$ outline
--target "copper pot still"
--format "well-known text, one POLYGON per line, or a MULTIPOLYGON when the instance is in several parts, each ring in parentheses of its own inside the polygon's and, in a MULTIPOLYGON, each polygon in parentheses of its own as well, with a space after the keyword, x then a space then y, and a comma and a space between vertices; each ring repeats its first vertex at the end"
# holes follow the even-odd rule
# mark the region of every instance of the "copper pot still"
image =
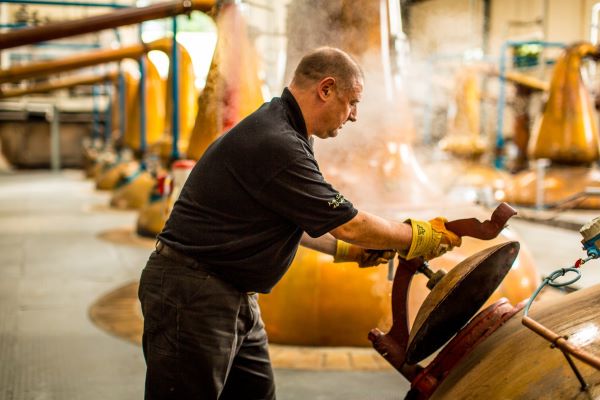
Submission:
MULTIPOLYGON (((521 323, 522 311, 513 317, 451 370, 446 378, 433 394, 431 399, 490 399, 490 388, 493 388, 495 398, 504 399, 577 399, 598 398, 600 394, 600 371, 577 360, 573 361, 588 386, 584 391, 574 371, 560 350, 521 323)), ((533 307, 530 315, 538 322, 558 333, 567 336, 569 341, 593 354, 600 354, 600 285, 596 285, 551 301, 543 302, 533 307)))
POLYGON ((422 271, 421 262, 401 262, 395 278, 392 299, 394 325, 386 335, 375 329, 369 334, 375 349, 407 379, 412 383, 406 399, 570 399, 597 398, 600 394, 600 340, 600 284, 553 300, 534 303, 528 316, 524 317, 525 300, 513 306, 507 299, 501 299, 477 313, 480 307, 506 275, 519 250, 519 242, 506 242, 483 250, 462 261, 437 283, 423 304, 409 333, 407 319, 407 295, 413 274, 422 271))
POLYGON ((597 46, 584 42, 573 44, 566 48, 554 67, 549 92, 549 97, 543 113, 535 125, 528 149, 530 160, 537 160, 531 168, 518 174, 512 179, 508 180, 501 200, 528 206, 564 207, 565 206, 596 209, 600 208, 598 197, 585 195, 587 188, 598 188, 600 184, 600 172, 595 164, 600 156, 598 137, 598 125, 591 95, 585 85, 581 73, 582 63, 585 58, 598 59, 600 53, 597 46))

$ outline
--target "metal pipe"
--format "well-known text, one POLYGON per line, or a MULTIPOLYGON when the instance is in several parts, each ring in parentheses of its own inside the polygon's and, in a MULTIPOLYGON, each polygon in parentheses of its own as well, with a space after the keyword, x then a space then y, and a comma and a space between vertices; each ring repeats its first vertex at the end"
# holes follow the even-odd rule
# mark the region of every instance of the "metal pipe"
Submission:
POLYGON ((172 50, 171 60, 172 76, 172 89, 171 93, 172 99, 172 149, 171 157, 173 161, 178 160, 179 156, 178 142, 179 138, 179 59, 179 50, 176 39, 177 33, 177 18, 173 16, 172 26, 173 34, 171 52, 172 50))
POLYGON ((0 28, 19 29, 26 27, 28 25, 25 23, 2 23, 1 25, 0 23, 0 28))
POLYGON ((94 32, 115 27, 134 24, 148 20, 164 18, 190 12, 194 10, 209 11, 215 4, 215 0, 179 0, 155 4, 145 7, 123 9, 101 15, 76 20, 53 23, 37 27, 24 28, 17 31, 13 31, 0 35, 0 49, 5 49, 56 39, 94 32))
POLYGON ((562 351, 562 352, 571 368, 579 381, 581 390, 583 391, 588 390, 589 386, 581 374, 573 361, 568 353, 564 351, 562 351))
POLYGON ((112 95, 113 89, 112 91, 113 86, 107 83, 106 88, 106 93, 108 101, 105 110, 104 138, 104 142, 105 148, 110 141, 111 143, 112 133, 112 95))
POLYGON ((141 168, 145 170, 145 163, 144 156, 146 149, 146 91, 146 58, 142 56, 139 60, 140 77, 139 88, 140 125, 140 147, 139 149, 142 156, 141 159, 141 168))
POLYGON ((51 167, 52 171, 57 172, 61 169, 60 142, 60 113, 57 105, 53 104, 51 108, 47 111, 46 117, 50 122, 50 155, 51 167))
POLYGON ((590 33, 590 42, 595 45, 597 45, 599 41, 599 36, 600 28, 599 24, 600 2, 598 2, 593 5, 592 10, 592 17, 590 33))
POLYGON ((483 0, 483 14, 482 37, 482 52, 484 55, 488 54, 489 50, 490 31, 491 31, 490 25, 491 17, 491 0, 483 0))
POLYGON ((542 91, 548 91, 550 87, 549 82, 544 81, 532 76, 522 74, 518 72, 512 71, 507 71, 504 75, 505 79, 511 82, 528 88, 533 90, 542 91))
POLYGON ((542 40, 547 42, 548 38, 548 26, 549 4, 549 0, 543 0, 542 5, 542 19, 541 23, 542 25, 542 40))
POLYGON ((34 47, 45 48, 71 49, 97 49, 102 47, 99 43, 58 43, 40 42, 42 43, 37 43, 33 45, 34 47))
MULTIPOLYGON (((140 114, 140 146, 139 150, 140 152, 140 170, 146 170, 146 147, 147 122, 146 118, 147 112, 146 89, 147 71, 147 57, 141 56, 138 60, 140 75, 140 79, 138 88, 139 100, 138 99, 140 114)), ((142 40, 143 24, 138 24, 138 34, 140 41, 142 40)))
POLYGON ((529 328, 539 335, 553 344, 561 350, 570 354, 581 361, 599 370, 600 370, 600 358, 597 357, 581 348, 572 344, 564 337, 557 334, 553 331, 547 328, 531 318, 525 315, 522 320, 522 324, 529 328))
POLYGON ((99 112, 98 97, 99 95, 98 90, 98 86, 94 85, 92 88, 92 100, 93 104, 92 111, 92 138, 94 143, 100 137, 99 118, 99 112))
POLYGON ((504 161, 501 155, 504 145, 503 129, 504 117, 505 89, 506 77, 505 79, 506 67, 506 61, 505 54, 510 44, 509 42, 504 42, 501 47, 501 53, 499 65, 500 81, 498 105, 497 106, 497 121, 496 144, 496 155, 494 161, 495 168, 503 168, 504 161))
POLYGON ((86 53, 70 57, 10 68, 5 70, 0 70, 0 83, 9 82, 16 82, 26 78, 38 77, 80 68, 121 60, 127 58, 137 59, 143 54, 153 50, 158 50, 169 53, 171 45, 171 40, 164 38, 148 43, 143 43, 125 47, 118 49, 103 50, 86 53))
POLYGON ((99 3, 91 2, 87 3, 81 2, 68 2, 62 1, 40 0, 0 0, 0 3, 26 4, 42 5, 55 6, 70 6, 93 7, 99 7, 122 8, 128 8, 131 6, 122 4, 112 3, 99 3))
MULTIPOLYGON (((599 41, 600 25, 599 27, 600 21, 600 2, 596 2, 592 7, 591 13, 592 17, 590 29, 590 42, 594 45, 598 45, 599 41)), ((592 77, 595 77, 597 69, 596 63, 591 63, 589 66, 589 70, 592 77)))
POLYGON ((102 82, 114 80, 116 79, 117 74, 113 72, 100 76, 84 76, 58 80, 58 81, 44 83, 25 88, 19 89, 0 91, 0 98, 6 98, 17 97, 29 94, 40 93, 45 93, 57 90, 69 88, 77 86, 96 84, 102 82))
MULTIPOLYGON (((489 52, 490 32, 491 10, 491 0, 483 0, 482 30, 482 39, 481 43, 482 55, 485 57, 489 52)), ((486 133, 486 121, 488 121, 488 109, 485 105, 485 96, 481 95, 479 102, 479 106, 481 117, 479 121, 479 132, 486 133)), ((481 87, 481 93, 486 94, 488 91, 488 84, 489 78, 485 74, 482 78, 481 87)))
POLYGON ((124 73, 119 66, 120 71, 119 72, 118 84, 119 86, 119 126, 120 130, 119 135, 119 145, 123 145, 125 133, 126 127, 126 100, 125 102, 126 94, 126 89, 124 73))
POLYGON ((542 158, 537 160, 536 161, 536 209, 540 210, 544 209, 544 199, 545 189, 544 185, 546 169, 550 164, 550 159, 542 158))

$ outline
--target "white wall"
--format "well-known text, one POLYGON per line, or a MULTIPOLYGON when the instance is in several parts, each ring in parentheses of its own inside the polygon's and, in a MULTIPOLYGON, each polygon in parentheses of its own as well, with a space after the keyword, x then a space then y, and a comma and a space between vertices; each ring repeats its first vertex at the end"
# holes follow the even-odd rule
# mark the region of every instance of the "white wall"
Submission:
MULTIPOLYGON (((534 39, 570 43, 582 40, 589 40, 589 33, 593 0, 492 0, 490 26, 489 55, 498 56, 502 43, 508 40, 525 40, 534 39)), ((482 45, 483 7, 483 0, 429 0, 413 4, 410 11, 411 17, 409 34, 414 57, 428 57, 433 54, 459 52, 482 45)))
POLYGON ((408 36, 411 44, 412 55, 417 58, 427 58, 433 55, 459 53, 471 48, 481 46, 482 20, 481 16, 482 12, 481 1, 465 0, 431 0, 417 3, 411 7, 408 36))

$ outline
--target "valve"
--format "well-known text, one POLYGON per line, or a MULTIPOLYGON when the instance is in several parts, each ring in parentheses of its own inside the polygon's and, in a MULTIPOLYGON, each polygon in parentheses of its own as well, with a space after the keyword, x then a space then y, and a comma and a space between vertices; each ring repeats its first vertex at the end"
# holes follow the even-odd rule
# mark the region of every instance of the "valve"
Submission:
POLYGON ((580 228, 580 232, 583 238, 582 240, 583 248, 586 251, 589 258, 596 258, 600 257, 600 217, 597 217, 580 228))
POLYGON ((431 291, 437 284, 447 273, 445 270, 441 269, 435 272, 429 268, 429 264, 427 262, 423 262, 423 264, 419 267, 417 271, 422 273, 428 277, 429 279, 426 285, 431 291))

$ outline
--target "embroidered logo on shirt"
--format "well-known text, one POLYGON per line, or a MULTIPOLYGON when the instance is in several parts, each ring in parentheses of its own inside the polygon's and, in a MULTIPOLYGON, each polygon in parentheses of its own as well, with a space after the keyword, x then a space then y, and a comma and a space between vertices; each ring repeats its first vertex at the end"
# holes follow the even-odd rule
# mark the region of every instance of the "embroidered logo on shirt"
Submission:
POLYGON ((346 199, 341 194, 337 194, 335 197, 335 198, 328 202, 328 205, 334 209, 338 207, 342 204, 346 202, 346 199))

